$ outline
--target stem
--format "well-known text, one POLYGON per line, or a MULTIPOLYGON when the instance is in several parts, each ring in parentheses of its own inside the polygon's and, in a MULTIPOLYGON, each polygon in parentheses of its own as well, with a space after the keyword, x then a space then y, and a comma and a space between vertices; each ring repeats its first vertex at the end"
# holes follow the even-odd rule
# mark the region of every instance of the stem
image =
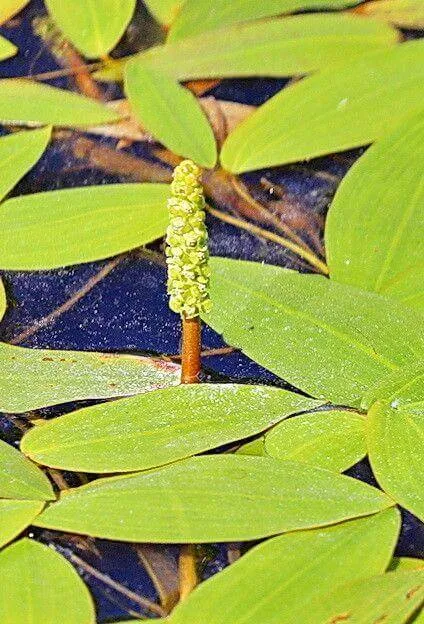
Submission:
POLYGON ((181 547, 179 558, 179 577, 180 601, 184 600, 198 584, 196 558, 196 549, 194 544, 186 544, 181 547))
POLYGON ((183 384, 199 383, 199 376, 201 368, 201 322, 199 316, 189 319, 182 317, 182 359, 181 382, 183 384))

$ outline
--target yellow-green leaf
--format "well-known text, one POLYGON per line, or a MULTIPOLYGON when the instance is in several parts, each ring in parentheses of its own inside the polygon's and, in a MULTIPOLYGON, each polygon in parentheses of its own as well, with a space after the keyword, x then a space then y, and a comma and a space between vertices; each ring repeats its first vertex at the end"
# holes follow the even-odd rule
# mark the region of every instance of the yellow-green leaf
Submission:
POLYGON ((191 159, 201 166, 211 168, 215 165, 217 157, 217 150, 214 135, 208 120, 196 97, 187 89, 163 73, 152 70, 145 66, 137 58, 126 64, 125 89, 134 115, 149 132, 166 147, 176 154, 191 159))
POLYGON ((404 28, 419 29, 424 28, 424 4, 422 0, 375 0, 360 6, 359 12, 364 15, 390 22, 404 28))
POLYGON ((29 0, 2 0, 0 8, 0 25, 4 23, 25 7, 28 4, 29 0))
POLYGON ((159 71, 179 80, 214 77, 253 76, 284 76, 304 74, 338 63, 342 54, 345 60, 352 59, 371 51, 389 47, 397 41, 397 35, 395 31, 382 23, 347 15, 318 14, 296 16, 283 19, 272 19, 259 22, 232 26, 215 31, 207 32, 175 42, 153 48, 138 55, 140 61, 150 66, 153 71, 159 71))
POLYGON ((29 131, 13 133, 0 138, 0 201, 11 191, 16 184, 36 163, 40 158, 45 150, 50 140, 52 128, 48 127, 29 131))
POLYGON ((10 445, 0 439, 0 498, 20 499, 31 500, 50 500, 55 498, 54 492, 49 480, 41 470, 21 453, 10 445))
POLYGON ((242 349, 244 353, 276 374, 315 397, 330 400, 336 403, 356 406, 367 389, 387 373, 416 360, 424 348, 420 314, 394 300, 331 281, 319 275, 304 275, 278 267, 249 262, 212 257, 211 299, 214 303, 211 313, 205 316, 205 321, 221 334, 228 343, 242 349))
POLYGON ((303 9, 326 9, 337 10, 357 3, 357 0, 267 0, 263 2, 252 2, 252 0, 216 0, 212 3, 208 0, 187 0, 183 5, 175 21, 170 28, 167 41, 173 41, 237 23, 288 13, 303 9))
POLYGON ((59 89, 30 80, 20 79, 2 79, 0 83, 0 122, 15 125, 42 125, 47 124, 59 126, 83 127, 100 125, 120 120, 118 114, 105 105, 67 90, 59 89))
POLYGON ((191 458, 157 470, 124 476, 101 479, 62 494, 59 501, 49 506, 36 521, 37 526, 125 541, 166 543, 187 542, 191 543, 250 540, 290 530, 315 527, 339 522, 345 519, 367 515, 392 506, 393 502, 378 490, 351 478, 296 462, 283 462, 266 458, 224 454, 191 458))
POLYGON ((390 403, 377 401, 371 408, 368 414, 367 425, 367 440, 368 452, 373 471, 381 487, 399 504, 424 521, 424 474, 422 468, 424 453, 424 402, 398 407, 395 399, 390 403))
POLYGON ((396 298, 411 306, 424 307, 424 222, 421 213, 424 196, 424 108, 419 114, 409 118, 391 133, 372 146, 355 164, 342 182, 333 201, 327 218, 325 238, 328 262, 332 279, 396 298), (411 277, 411 273, 416 273, 419 284, 411 277))
POLYGON ((0 268, 18 270, 48 269, 106 258, 148 243, 164 235, 168 220, 166 201, 169 191, 168 184, 115 184, 61 190, 23 196, 11 199, 4 203, 0 212, 0 227, 2 234, 0 245, 0 268))
POLYGON ((136 0, 73 0, 71 6, 68 2, 61 0, 45 0, 48 11, 67 39, 69 39, 81 53, 88 58, 94 58, 106 56, 116 45, 124 33, 134 12, 136 0))
POLYGON ((394 557, 391 561, 387 571, 402 571, 419 569, 424 568, 424 560, 420 559, 405 557, 394 557))
POLYGON ((76 471, 101 473, 108 472, 123 472, 147 469, 181 459, 258 433, 295 412, 311 408, 315 401, 283 390, 269 387, 228 384, 202 384, 198 385, 183 385, 76 411, 34 428, 25 435, 21 444, 22 451, 38 463, 76 471))
POLYGON ((0 278, 0 319, 3 317, 6 311, 7 307, 7 303, 6 292, 2 281, 0 278))
POLYGON ((388 403, 395 402, 394 407, 408 407, 411 403, 415 404, 424 400, 424 361, 421 360, 410 364, 388 375, 377 381, 362 398, 361 405, 362 409, 367 410, 378 400, 388 403))
POLYGON ((2 372, 0 383, 0 410, 11 413, 18 413, 76 400, 127 396, 179 384, 179 366, 158 359, 131 355, 39 349, 31 349, 0 343, 0 365, 2 372))
POLYGON ((17 53, 18 49, 15 45, 3 37, 0 37, 0 61, 8 58, 13 56, 17 53))
POLYGON ((94 606, 88 589, 72 565, 52 548, 29 539, 23 539, 0 552, 0 573, 2 580, 0 587, 0 621, 5 624, 75 624, 94 624, 96 620, 94 606))
POLYGON ((269 100, 230 134, 223 146, 221 161, 225 169, 236 173, 308 159, 370 143, 390 132, 403 117, 422 107, 424 68, 424 41, 418 40, 368 54, 359 59, 341 63, 337 66, 325 69, 319 73, 285 89, 269 100), (299 111, 302 111, 302 123, 299 123, 299 111))
POLYGON ((268 624, 302 624, 308 620, 311 601, 324 595, 337 584, 354 580, 370 574, 382 573, 387 565, 396 542, 400 524, 399 512, 393 508, 368 517, 345 522, 333 527, 289 533, 269 540, 255 547, 234 564, 204 583, 176 607, 169 619, 170 624, 193 624, 201 612, 203 621, 213 624, 256 624, 260 622, 268 624))
POLYGON ((307 463, 319 467, 342 472, 364 457, 366 453, 364 418, 358 414, 348 411, 331 410, 333 411, 322 411, 301 415, 291 418, 271 429, 265 436, 265 450, 267 454, 277 459, 286 460, 288 459, 307 463))
POLYGON ((244 444, 238 448, 234 453, 240 455, 265 456, 266 455, 265 450, 264 441, 264 437, 262 436, 258 438, 244 444))
POLYGON ((169 25, 173 22, 185 0, 145 0, 145 3, 151 13, 156 19, 159 22, 165 25, 169 25))
MULTIPOLYGON (((13 539, 22 532, 25 528, 31 524, 36 516, 40 513, 44 506, 44 502, 31 500, 18 500, 0 499, 0 547, 13 539)), ((1 576, 2 580, 1 587, 5 579, 1 576)))

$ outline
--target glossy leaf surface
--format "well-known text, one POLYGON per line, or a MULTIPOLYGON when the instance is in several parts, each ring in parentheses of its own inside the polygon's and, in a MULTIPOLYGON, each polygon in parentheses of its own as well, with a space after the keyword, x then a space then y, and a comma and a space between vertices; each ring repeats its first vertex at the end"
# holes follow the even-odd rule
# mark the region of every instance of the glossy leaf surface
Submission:
POLYGON ((162 543, 189 543, 248 540, 290 530, 336 523, 344 519, 367 515, 392 506, 393 502, 381 492, 356 480, 324 470, 293 462, 281 462, 271 459, 223 454, 193 458, 153 471, 99 480, 62 495, 58 503, 52 505, 36 520, 37 526, 127 541, 162 543))
POLYGON ((338 189, 327 217, 325 237, 328 263, 332 279, 386 295, 393 296, 411 306, 424 307, 424 219, 422 215, 422 205, 424 201, 424 110, 400 125, 396 130, 373 145, 352 167, 338 189), (411 273, 421 277, 419 287, 414 279, 410 279, 411 273))
MULTIPOLYGON (((12 540, 22 532, 26 527, 30 525, 36 516, 40 513, 44 506, 44 502, 31 500, 18 500, 0 499, 0 547, 12 540)), ((2 585, 4 580, 2 575, 2 585)))
POLYGON ((271 539, 255 547, 234 564, 203 584, 186 600, 179 604, 169 619, 170 624, 188 624, 196 621, 199 612, 208 624, 256 624, 260 621, 269 624, 297 624, 308 620, 311 599, 324 595, 337 584, 354 580, 368 574, 384 572, 397 538, 400 523, 398 510, 391 509, 368 517, 354 520, 330 527, 290 533, 271 539))
POLYGON ((172 23, 179 11, 185 0, 145 0, 145 3, 152 15, 161 23, 165 25, 168 25, 172 23))
POLYGON ((424 67, 424 42, 420 40, 410 42, 364 56, 354 61, 340 63, 337 67, 328 68, 285 89, 269 100, 230 134, 223 147, 221 161, 225 169, 235 173, 294 162, 348 149, 370 143, 390 132, 400 120, 422 106, 424 67), (302 110, 302 124, 299 123, 299 110, 302 110), (403 71, 408 65, 408 72, 403 71))
POLYGON ((2 0, 0 8, 0 25, 4 23, 12 17, 28 4, 29 0, 2 0))
POLYGON ((387 376, 381 379, 373 386, 369 390, 364 396, 361 402, 361 406, 364 410, 368 410, 374 403, 379 400, 388 403, 394 402, 394 407, 407 407, 410 403, 415 404, 424 401, 424 361, 421 360, 413 363, 393 373, 388 374, 387 376))
POLYGON ((55 498, 54 492, 49 480, 43 472, 34 464, 26 459, 24 455, 7 443, 0 440, 0 498, 4 498, 34 500, 50 500, 55 498))
POLYGON ((179 385, 178 387, 86 408, 61 417, 33 429, 24 436, 21 446, 22 451, 38 463, 72 470, 98 473, 143 470, 175 461, 257 433, 295 412, 307 409, 317 403, 310 399, 279 389, 257 386, 226 384, 179 385))
POLYGON ((299 415, 284 422, 271 429, 265 436, 265 452, 276 459, 300 461, 319 467, 342 472, 360 460, 366 453, 364 417, 352 412, 335 410, 333 411, 321 411, 309 414, 299 415))
POLYGON ((3 37, 0 37, 0 61, 8 58, 15 55, 17 53, 18 49, 15 45, 8 40, 3 37))
POLYGON ((257 263, 217 258, 212 258, 211 298, 214 303, 211 313, 205 319, 229 344, 240 348, 252 359, 311 395, 341 404, 356 405, 369 386, 391 371, 416 360, 418 353, 423 351, 423 336, 420 328, 421 316, 406 306, 378 295, 336 283, 317 275, 303 275, 281 268, 257 263))
POLYGON ((135 9, 136 0, 73 0, 72 7, 62 0, 46 0, 46 6, 51 16, 67 39, 71 41, 80 52, 88 58, 104 57, 114 48, 124 33, 135 9))
POLYGON ((2 79, 0 83, 0 122, 18 125, 49 125, 78 127, 91 126, 117 121, 120 117, 113 110, 100 103, 67 90, 62 90, 30 80, 20 79, 2 79))
POLYGON ((396 42, 398 36, 393 29, 375 21, 345 15, 317 14, 267 20, 261 22, 244 24, 209 32, 151 49, 139 55, 139 61, 150 66, 153 71, 160 71, 178 80, 215 77, 254 76, 285 76, 305 74, 338 62, 342 53, 346 60, 358 57, 374 49, 387 48, 396 42))
POLYGON ((164 184, 111 184, 113 185, 75 188, 28 195, 14 198, 4 203, 0 212, 0 227, 3 233, 0 245, 0 267, 4 269, 23 270, 48 269, 106 258, 148 243, 164 235, 168 219, 166 203, 169 186, 164 184))
POLYGON ((29 539, 23 539, 0 552, 0 572, 2 579, 0 590, 0 620, 5 624, 83 624, 94 624, 96 620, 94 608, 88 589, 72 565, 52 548, 29 539))
POLYGON ((137 58, 126 64, 125 88, 132 109, 136 117, 149 132, 166 147, 176 154, 191 159, 201 166, 211 168, 216 164, 217 152, 214 135, 208 120, 196 97, 187 89, 164 74, 145 67, 137 58))
POLYGON ((171 363, 144 357, 118 354, 30 349, 0 343, 0 361, 2 372, 0 383, 0 410, 12 413, 24 412, 71 401, 85 399, 117 397, 141 393, 179 383, 179 366, 171 363))

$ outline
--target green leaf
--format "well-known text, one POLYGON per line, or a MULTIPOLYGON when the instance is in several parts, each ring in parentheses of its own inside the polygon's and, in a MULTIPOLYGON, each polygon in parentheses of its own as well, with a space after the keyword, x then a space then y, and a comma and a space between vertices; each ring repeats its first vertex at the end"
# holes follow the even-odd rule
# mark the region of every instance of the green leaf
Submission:
POLYGON ((394 557, 391 561, 387 571, 402 571, 419 569, 424 568, 424 559, 418 559, 406 557, 394 557))
POLYGON ((51 134, 51 128, 48 127, 35 130, 10 134, 0 138, 0 201, 8 194, 22 177, 35 165, 42 155, 46 148, 50 140, 51 134))
POLYGON ((179 11, 181 6, 184 4, 185 0, 145 0, 145 4, 146 4, 150 12, 155 18, 159 22, 165 25, 172 23, 179 11))
POLYGON ((348 411, 332 410, 300 415, 276 426, 265 435, 265 452, 276 459, 285 460, 289 459, 306 463, 331 470, 342 472, 350 467, 366 455, 364 418, 358 414, 348 411))
POLYGON ((191 458, 158 470, 99 480, 62 494, 59 502, 50 505, 36 521, 37 526, 126 541, 161 543, 192 543, 251 540, 285 531, 336 523, 346 519, 370 514, 392 506, 393 502, 381 492, 359 481, 324 470, 293 462, 280 462, 272 459, 224 454, 191 458))
POLYGON ((135 9, 136 0, 73 0, 72 5, 62 0, 45 0, 46 6, 51 16, 67 39, 69 39, 82 54, 88 58, 104 57, 116 46, 127 28, 135 9))
POLYGON ((421 330, 422 316, 406 306, 378 295, 333 282, 319 275, 303 275, 279 267, 221 258, 212 258, 211 298, 214 303, 211 313, 205 317, 206 322, 219 332, 229 344, 241 348, 244 353, 266 368, 317 398, 330 400, 336 403, 356 406, 367 388, 389 372, 414 361, 423 350, 423 338, 421 330))
POLYGON ((106 398, 132 395, 179 384, 179 366, 157 359, 130 355, 89 352, 64 351, 24 348, 0 343, 0 362, 2 373, 0 384, 0 410, 11 413, 18 413, 76 400, 106 398))
POLYGON ((395 400, 395 407, 406 407, 410 404, 419 402, 424 400, 424 361, 418 361, 387 375, 370 388, 361 401, 361 408, 367 410, 378 400, 388 403, 395 400))
POLYGON ((339 62, 341 54, 345 60, 358 57, 372 50, 386 48, 396 42, 397 36, 394 30, 381 23, 346 15, 317 14, 267 20, 261 22, 244 24, 209 32, 151 49, 138 55, 139 61, 150 66, 152 70, 164 73, 177 80, 217 77, 252 76, 284 76, 304 74, 339 62))
POLYGON ((270 387, 227 384, 203 384, 199 385, 183 385, 101 405, 93 406, 70 413, 31 430, 24 437, 21 444, 22 451, 38 463, 71 470, 97 473, 112 472, 124 472, 147 469, 175 461, 257 433, 281 420, 294 412, 311 408, 316 402, 296 394, 270 387))
POLYGON ((393 572, 340 585, 332 592, 313 602, 309 616, 304 620, 304 624, 319 624, 342 621, 348 616, 348 621, 354 624, 376 624, 381 622, 385 624, 401 624, 407 622, 412 614, 417 610, 424 600, 424 571, 413 571, 393 572))
POLYGON ((376 19, 379 19, 390 22, 404 28, 419 29, 424 28, 424 5, 422 0, 374 0, 359 7, 358 12, 376 19))
POLYGON ((7 307, 7 303, 6 292, 2 281, 0 278, 0 320, 4 315, 6 311, 7 307))
POLYGON ((0 83, 0 122, 15 125, 38 125, 49 124, 59 126, 66 126, 77 127, 94 126, 118 121, 120 117, 115 111, 100 103, 67 90, 62 90, 30 80, 20 79, 2 79, 0 83))
POLYGON ((0 25, 4 24, 7 21, 26 6, 30 0, 2 0, 0 8, 0 25))
MULTIPOLYGON (((26 500, 12 500, 0 499, 0 547, 13 539, 22 532, 25 528, 31 524, 36 516, 40 513, 44 506, 44 502, 40 501, 26 500)), ((1 574, 2 582, 0 588, 5 580, 1 574)))
POLYGON ((262 435, 261 437, 253 440, 244 444, 238 448, 235 452, 235 454, 239 455, 262 456, 266 456, 264 442, 264 438, 262 435))
POLYGON ((357 161, 342 182, 333 201, 327 218, 325 235, 328 263, 332 279, 382 294, 393 296, 411 305, 424 305, 424 289, 422 277, 424 272, 424 221, 421 217, 421 207, 424 200, 424 109, 375 144, 357 161), (420 274, 420 285, 410 278, 411 271, 420 274))
POLYGON ((422 106, 424 66, 424 41, 413 41, 384 50, 365 55, 359 59, 341 63, 336 67, 326 68, 319 73, 285 89, 269 100, 231 133, 224 144, 221 155, 222 166, 229 171, 236 173, 307 159, 369 143, 385 135, 404 117, 422 106), (302 110, 302 123, 299 123, 299 110, 302 110))
POLYGON ((198 614, 202 613, 202 619, 209 624, 255 624, 262 622, 268 624, 299 624, 308 620, 311 600, 327 593, 337 584, 354 580, 373 573, 377 574, 384 571, 395 545, 400 525, 399 511, 391 509, 369 517, 349 521, 332 527, 289 533, 269 540, 255 547, 235 563, 201 585, 189 598, 178 605, 169 619, 170 624, 194 623, 198 614))
POLYGON ((24 499, 29 500, 51 500, 55 498, 54 492, 49 480, 43 472, 34 464, 25 458, 24 455, 7 443, 0 440, 0 498, 24 499))
POLYGON ((13 56, 17 53, 18 49, 15 45, 3 37, 0 37, 0 61, 9 58, 13 56))
POLYGON ((0 226, 2 233, 2 240, 0 244, 0 268, 18 270, 48 269, 106 258, 148 243, 164 235, 168 220, 166 201, 170 190, 167 184, 113 184, 60 190, 17 197, 4 203, 0 212, 0 226))
POLYGON ((88 589, 72 565, 52 548, 29 539, 22 539, 0 553, 0 570, 2 581, 0 588, 0 621, 9 624, 87 624, 94 624, 96 620, 94 608, 88 589))
POLYGON ((145 66, 136 58, 126 64, 125 83, 126 93, 135 116, 149 132, 166 147, 176 154, 191 159, 201 166, 211 168, 215 165, 217 157, 217 150, 214 135, 208 120, 196 97, 187 89, 181 86, 171 78, 160 72, 152 70, 145 66))
POLYGON ((173 41, 202 33, 241 22, 279 15, 303 9, 320 9, 327 8, 333 10, 340 9, 357 3, 357 0, 269 0, 255 3, 250 0, 216 0, 212 3, 207 0, 187 0, 182 7, 170 29, 167 41, 173 41))
POLYGON ((367 426, 367 438, 368 452, 373 471, 381 487, 398 503, 419 518, 424 521, 424 477, 422 469, 422 459, 424 455, 424 402, 402 407, 398 407, 395 399, 389 404, 385 402, 375 402, 368 413, 367 426))

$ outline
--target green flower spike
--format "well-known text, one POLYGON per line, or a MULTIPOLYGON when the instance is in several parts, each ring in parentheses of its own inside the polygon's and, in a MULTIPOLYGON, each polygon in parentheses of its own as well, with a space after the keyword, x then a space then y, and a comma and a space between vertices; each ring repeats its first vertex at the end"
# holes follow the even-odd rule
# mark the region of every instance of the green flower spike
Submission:
POLYGON ((168 293, 170 297, 170 308, 185 318, 190 319, 210 310, 209 286, 210 270, 208 263, 209 256, 208 249, 208 238, 205 222, 205 203, 201 181, 201 169, 189 160, 184 160, 175 168, 171 188, 171 196, 168 201, 170 220, 166 238, 167 246, 166 250, 168 269, 168 293))

